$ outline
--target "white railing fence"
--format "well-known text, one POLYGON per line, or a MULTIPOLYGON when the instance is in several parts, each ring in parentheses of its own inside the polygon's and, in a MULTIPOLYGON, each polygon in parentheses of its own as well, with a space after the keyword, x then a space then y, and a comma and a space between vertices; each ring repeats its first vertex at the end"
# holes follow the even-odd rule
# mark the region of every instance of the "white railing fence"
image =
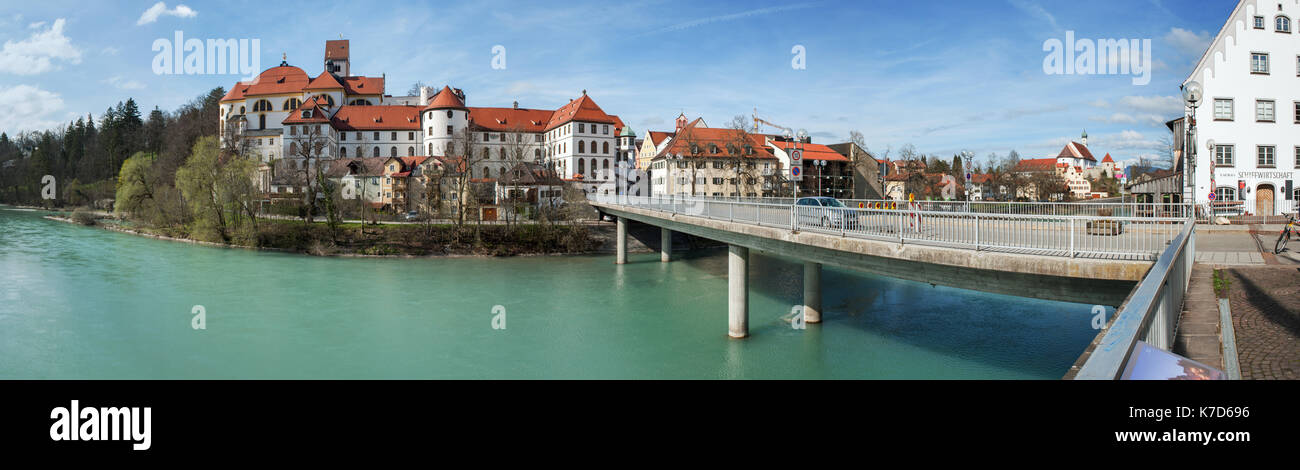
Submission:
POLYGON ((993 207, 972 210, 968 203, 923 203, 910 205, 893 201, 848 201, 853 207, 802 206, 776 202, 748 202, 725 199, 672 196, 633 197, 610 195, 591 195, 592 202, 636 207, 704 218, 847 237, 994 251, 1016 252, 1053 256, 1154 260, 1177 235, 1192 213, 1192 205, 1113 204, 1085 204, 1093 207, 1091 212, 1062 203, 1045 203, 1036 209, 1024 208, 1025 213, 1005 213, 993 211, 993 207))
POLYGON ((1113 380, 1119 378, 1129 361, 1138 340, 1168 351, 1173 345, 1185 295, 1191 278, 1191 271, 1195 261, 1195 222, 1189 219, 1178 228, 1179 233, 1159 256, 1152 267, 1117 311, 1114 320, 1095 338, 1093 347, 1083 354, 1065 377, 1071 379, 1113 380))

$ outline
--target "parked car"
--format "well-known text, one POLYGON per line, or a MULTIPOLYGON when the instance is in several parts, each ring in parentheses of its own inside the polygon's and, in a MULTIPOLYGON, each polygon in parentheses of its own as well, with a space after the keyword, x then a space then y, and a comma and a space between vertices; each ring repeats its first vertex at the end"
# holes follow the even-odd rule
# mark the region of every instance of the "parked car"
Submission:
POLYGON ((796 200, 796 218, 799 225, 804 226, 812 226, 836 229, 851 229, 857 226, 855 213, 837 199, 829 197, 804 197, 796 200))
POLYGON ((418 211, 409 211, 404 214, 404 220, 409 221, 416 221, 420 219, 420 215, 419 215, 418 211))

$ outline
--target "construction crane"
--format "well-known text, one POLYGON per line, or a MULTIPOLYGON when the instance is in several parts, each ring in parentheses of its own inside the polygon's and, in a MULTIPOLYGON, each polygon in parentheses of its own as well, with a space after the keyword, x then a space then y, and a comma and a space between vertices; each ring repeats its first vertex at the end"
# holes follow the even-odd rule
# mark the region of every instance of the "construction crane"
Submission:
POLYGON ((794 130, 790 128, 776 124, 758 117, 757 113, 757 109, 755 106, 752 116, 754 123, 753 132, 758 132, 763 124, 764 125, 785 131, 785 135, 792 136, 795 134, 794 130))

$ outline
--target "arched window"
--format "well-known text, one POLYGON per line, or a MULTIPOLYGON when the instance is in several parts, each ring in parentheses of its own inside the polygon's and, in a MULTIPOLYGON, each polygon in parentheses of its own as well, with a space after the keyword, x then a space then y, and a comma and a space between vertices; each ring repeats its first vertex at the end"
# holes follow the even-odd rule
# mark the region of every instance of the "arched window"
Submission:
POLYGON ((596 141, 592 140, 591 142, 590 140, 590 150, 592 154, 596 153, 598 148, 597 145, 596 141))
POLYGON ((609 143, 605 141, 602 145, 602 153, 605 154, 609 154, 609 143))
POLYGON ((485 147, 482 151, 482 157, 486 160, 490 160, 490 149, 486 148, 485 147))
POLYGON ((592 158, 594 159, 590 159, 590 165, 591 173, 596 173, 597 168, 597 164, 596 159, 592 158))
POLYGON ((1285 16, 1280 15, 1276 17, 1275 22, 1276 31, 1280 32, 1291 33, 1291 28, 1290 19, 1285 16))
POLYGON ((254 112, 261 112, 270 111, 273 109, 271 104, 268 100, 262 99, 255 102, 254 108, 254 112))
POLYGON ((535 149, 534 151, 534 155, 535 159, 540 159, 541 157, 541 150, 539 149, 535 149))
POLYGON ((298 148, 296 144, 296 142, 291 142, 289 149, 289 154, 292 155, 296 155, 298 152, 298 148))
POLYGON ((340 157, 343 158, 347 158, 347 154, 346 147, 342 147, 341 149, 340 147, 340 157))
POLYGON ((415 156, 414 146, 408 146, 408 156, 415 156))
POLYGON ((397 157, 398 155, 398 151, 396 146, 392 146, 391 148, 390 146, 390 157, 397 157))
POLYGON ((482 173, 484 178, 490 178, 491 176, 490 168, 486 166, 485 165, 482 169, 482 173))
POLYGON ((578 160, 578 173, 582 175, 585 171, 585 160, 579 159, 578 160))
POLYGON ((579 141, 578 144, 578 153, 584 153, 585 151, 585 142, 583 141, 579 141))
POLYGON ((360 105, 367 106, 371 104, 368 100, 364 99, 354 99, 348 104, 353 105, 360 105))
POLYGON ((433 143, 428 143, 430 144, 427 144, 428 151, 427 155, 430 156, 434 155, 433 154, 433 143))
POLYGON ((454 112, 451 110, 447 110, 446 114, 449 119, 453 118, 454 116, 454 112))
POLYGON ((375 146, 374 148, 373 146, 372 156, 375 157, 380 157, 380 151, 379 147, 375 146))
POLYGON ((501 160, 506 160, 506 149, 504 148, 500 148, 499 151, 499 156, 501 160))
POLYGON ((608 170, 610 166, 610 162, 608 159, 604 159, 602 163, 602 169, 607 170, 608 170))
POLYGON ((1216 201, 1231 201, 1237 199, 1236 195, 1237 193, 1236 188, 1227 186, 1222 186, 1215 189, 1216 201))
POLYGON ((289 98, 284 102, 283 106, 283 110, 294 110, 298 108, 301 102, 296 98, 289 98))
POLYGON ((240 114, 246 114, 246 108, 243 106, 241 106, 240 109, 240 114))
POLYGON ((497 176, 498 174, 498 178, 504 178, 504 173, 505 171, 503 167, 500 167, 499 166, 497 176))

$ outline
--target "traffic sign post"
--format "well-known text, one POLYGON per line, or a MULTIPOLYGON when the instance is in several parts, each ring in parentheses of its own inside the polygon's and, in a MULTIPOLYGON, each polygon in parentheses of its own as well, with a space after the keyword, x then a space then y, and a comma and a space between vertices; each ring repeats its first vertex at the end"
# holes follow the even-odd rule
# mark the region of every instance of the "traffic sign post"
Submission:
POLYGON ((800 166, 792 166, 790 170, 791 178, 792 181, 802 181, 802 170, 800 166))

